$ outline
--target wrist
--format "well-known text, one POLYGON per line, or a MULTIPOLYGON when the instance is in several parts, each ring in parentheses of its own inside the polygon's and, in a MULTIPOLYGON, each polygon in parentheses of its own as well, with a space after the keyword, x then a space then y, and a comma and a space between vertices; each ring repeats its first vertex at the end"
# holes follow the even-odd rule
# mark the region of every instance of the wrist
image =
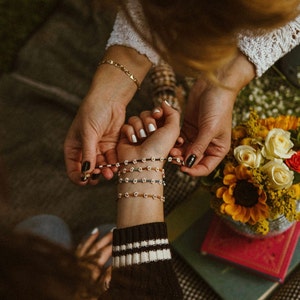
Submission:
POLYGON ((148 164, 141 163, 134 165, 134 169, 131 165, 129 168, 125 166, 120 169, 119 176, 119 181, 117 189, 119 197, 118 200, 117 227, 121 228, 154 222, 164 222, 163 205, 164 200, 163 195, 163 186, 164 172, 161 168, 161 162, 152 162, 148 164))
POLYGON ((237 56, 223 69, 219 72, 218 76, 218 80, 219 80, 221 84, 230 89, 237 94, 238 94, 240 90, 248 84, 255 76, 255 67, 247 58, 242 52, 238 52, 237 56))
MULTIPOLYGON (((95 72, 92 83, 86 98, 90 101, 94 101, 106 103, 108 101, 112 101, 127 105, 131 100, 137 90, 137 87, 134 81, 121 69, 113 65, 105 64, 100 64, 95 72)), ((106 52, 103 60, 111 60, 121 65, 133 75, 139 83, 141 83, 151 67, 151 63, 146 56, 140 54, 136 51, 134 49, 122 46, 111 46, 106 52)))

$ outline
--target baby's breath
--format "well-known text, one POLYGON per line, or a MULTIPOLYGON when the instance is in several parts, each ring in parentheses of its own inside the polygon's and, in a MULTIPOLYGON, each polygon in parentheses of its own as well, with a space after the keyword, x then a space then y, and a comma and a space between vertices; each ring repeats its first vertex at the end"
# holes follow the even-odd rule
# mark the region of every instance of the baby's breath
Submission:
POLYGON ((253 108, 258 114, 260 118, 265 118, 273 116, 286 115, 291 115, 300 116, 300 89, 298 89, 289 83, 287 79, 274 67, 273 67, 261 77, 253 80, 241 91, 237 98, 234 111, 233 122, 234 126, 242 122, 248 118, 250 114, 250 109, 253 108))

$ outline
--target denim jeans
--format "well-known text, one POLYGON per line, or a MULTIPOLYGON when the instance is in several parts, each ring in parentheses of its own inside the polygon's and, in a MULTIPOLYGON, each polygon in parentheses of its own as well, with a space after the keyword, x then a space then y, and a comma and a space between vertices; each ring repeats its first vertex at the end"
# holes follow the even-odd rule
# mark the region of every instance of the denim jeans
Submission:
POLYGON ((21 232, 29 232, 51 241, 71 250, 72 246, 72 238, 70 230, 67 224, 60 218, 54 215, 42 214, 41 215, 37 215, 24 220, 18 224, 15 228, 16 231, 21 232))
MULTIPOLYGON (((15 230, 19 232, 29 232, 36 235, 58 244, 68 249, 71 249, 73 245, 71 232, 68 225, 60 217, 53 215, 45 214, 41 214, 29 218, 17 224, 15 230)), ((112 224, 104 224, 97 227, 100 233, 98 239, 100 239, 107 233, 113 229, 116 225, 111 223, 112 224)), ((111 265, 111 257, 104 267, 111 265)), ((85 240, 89 236, 93 229, 82 239, 85 240)))

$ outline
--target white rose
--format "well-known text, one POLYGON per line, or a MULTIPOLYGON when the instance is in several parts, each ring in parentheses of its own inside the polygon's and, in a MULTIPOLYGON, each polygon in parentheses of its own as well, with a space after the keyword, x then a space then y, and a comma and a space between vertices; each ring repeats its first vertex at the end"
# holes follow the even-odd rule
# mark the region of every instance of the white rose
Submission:
POLYGON ((272 159, 277 158, 287 159, 291 157, 295 152, 296 151, 291 150, 294 145, 290 139, 290 132, 277 128, 275 128, 270 131, 269 132, 265 140, 265 144, 262 149, 262 155, 268 159, 272 159))
POLYGON ((283 160, 275 159, 271 161, 270 161, 262 167, 263 172, 265 172, 268 176, 270 180, 271 189, 272 188, 277 190, 279 189, 288 188, 292 185, 294 178, 294 172, 290 170, 289 169, 283 162, 283 160))
POLYGON ((234 150, 234 156, 237 161, 239 164, 243 164, 247 166, 255 168, 259 167, 260 164, 262 160, 262 156, 260 151, 255 149, 251 146, 247 145, 243 145, 236 147, 234 150))

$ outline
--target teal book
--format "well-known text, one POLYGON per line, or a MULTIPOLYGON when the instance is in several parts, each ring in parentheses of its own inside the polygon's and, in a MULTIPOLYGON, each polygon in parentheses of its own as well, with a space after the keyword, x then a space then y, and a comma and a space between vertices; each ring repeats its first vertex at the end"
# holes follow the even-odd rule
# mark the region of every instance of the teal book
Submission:
MULTIPOLYGON (((199 189, 186 201, 177 207, 166 219, 171 243, 175 251, 201 276, 222 299, 227 300, 243 299, 244 300, 261 300, 266 298, 280 283, 269 280, 262 277, 253 272, 246 270, 226 261, 223 261, 207 255, 203 255, 200 250, 209 229, 214 214, 209 207, 209 193, 199 189)), ((288 268, 287 274, 294 270, 300 262, 300 242, 298 242, 288 268)))

